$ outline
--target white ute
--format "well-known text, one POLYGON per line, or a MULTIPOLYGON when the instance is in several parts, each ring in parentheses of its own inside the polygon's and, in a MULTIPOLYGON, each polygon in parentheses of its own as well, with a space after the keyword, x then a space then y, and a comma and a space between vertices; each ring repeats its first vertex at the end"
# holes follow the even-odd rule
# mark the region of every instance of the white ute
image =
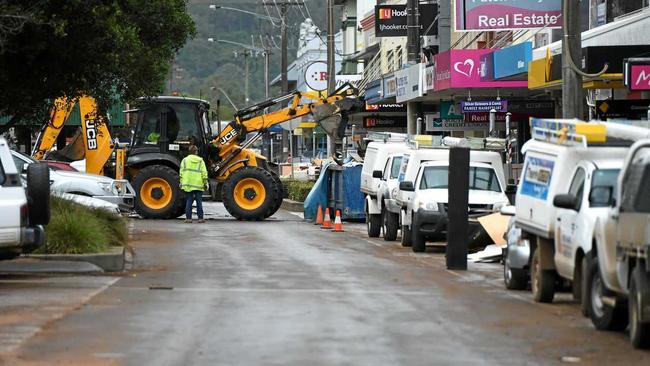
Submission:
POLYGON ((374 141, 370 142, 367 147, 362 168, 360 190, 365 196, 365 213, 368 237, 379 237, 382 225, 382 202, 379 196, 385 181, 382 181, 383 174, 389 155, 408 150, 406 143, 406 135, 390 133, 380 134, 376 133, 369 137, 374 141))
MULTIPOLYGON (((447 226, 449 148, 445 147, 420 147, 416 145, 412 151, 404 154, 399 179, 400 183, 396 195, 396 207, 399 211, 402 228, 402 246, 412 246, 413 252, 424 252, 426 239, 435 240, 443 239, 446 234, 447 226)), ((505 191, 505 178, 500 154, 494 151, 473 150, 470 153, 470 180, 469 203, 470 217, 474 218, 494 212, 498 212, 501 207, 509 204, 505 191)), ((453 139, 444 138, 443 142, 453 142, 453 139)))
MULTIPOLYGON (((516 199, 516 217, 515 226, 521 230, 522 240, 530 244, 530 265, 531 286, 534 300, 540 302, 552 302, 559 279, 571 281, 574 298, 581 302, 583 314, 594 313, 588 309, 587 298, 591 296, 592 286, 585 284, 595 275, 592 259, 596 252, 592 247, 598 240, 610 203, 602 192, 616 191, 616 179, 630 144, 630 136, 642 136, 650 131, 641 128, 610 123, 589 123, 573 120, 542 120, 534 119, 531 124, 533 139, 524 144, 522 150, 526 156, 516 199)), ((615 322, 619 312, 617 307, 599 315, 610 328, 615 322)), ((516 281, 522 288, 528 281, 522 278, 516 281)), ((600 310, 608 310, 601 306, 600 310)))
POLYGON ((29 188, 25 189, 22 184, 22 178, 13 161, 6 139, 0 138, 0 259, 10 259, 20 254, 29 252, 43 244, 44 240, 44 230, 42 225, 46 225, 49 221, 50 216, 49 205, 49 170, 45 164, 35 164, 27 169, 27 179, 29 183, 29 188))
POLYGON ((595 239, 596 248, 590 257, 591 273, 586 282, 589 289, 589 314, 596 328, 624 330, 629 323, 629 334, 632 344, 637 348, 650 348, 650 140, 637 141, 631 148, 618 177, 618 190, 598 186, 598 200, 611 204, 608 216, 599 221, 595 239))

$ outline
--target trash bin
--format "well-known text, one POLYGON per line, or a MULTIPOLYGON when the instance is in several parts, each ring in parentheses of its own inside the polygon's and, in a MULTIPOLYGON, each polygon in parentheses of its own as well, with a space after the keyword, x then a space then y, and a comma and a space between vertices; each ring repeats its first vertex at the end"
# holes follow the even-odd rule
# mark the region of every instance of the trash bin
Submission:
POLYGON ((340 210, 342 220, 365 220, 364 205, 365 198, 360 190, 360 183, 362 164, 356 163, 349 163, 342 166, 332 163, 322 168, 321 175, 305 200, 304 205, 304 215, 305 219, 311 220, 315 219, 317 209, 319 204, 324 208, 329 207, 333 218, 336 210, 340 210))

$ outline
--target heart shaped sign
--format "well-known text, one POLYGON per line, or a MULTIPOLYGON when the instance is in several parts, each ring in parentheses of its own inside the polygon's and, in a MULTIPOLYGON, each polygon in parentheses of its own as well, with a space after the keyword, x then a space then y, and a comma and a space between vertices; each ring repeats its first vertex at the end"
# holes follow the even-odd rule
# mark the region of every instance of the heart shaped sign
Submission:
POLYGON ((454 70, 460 74, 464 75, 468 77, 471 77, 475 65, 473 59, 467 59, 463 62, 456 62, 454 65, 454 70))

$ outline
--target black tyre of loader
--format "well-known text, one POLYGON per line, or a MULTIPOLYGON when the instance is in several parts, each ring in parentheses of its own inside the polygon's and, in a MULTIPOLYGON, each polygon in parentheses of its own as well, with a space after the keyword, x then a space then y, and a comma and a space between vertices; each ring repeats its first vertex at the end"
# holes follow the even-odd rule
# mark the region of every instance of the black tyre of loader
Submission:
POLYGON ((179 217, 184 211, 184 205, 185 197, 184 193, 180 188, 180 179, 177 171, 167 166, 161 165, 152 165, 144 168, 137 173, 132 182, 136 193, 135 208, 138 214, 144 218, 157 219, 169 219, 179 217))
POLYGON ((27 193, 30 225, 47 225, 50 220, 50 178, 48 166, 44 163, 31 163, 27 169, 27 193))
POLYGON ((245 167, 237 170, 229 175, 224 183, 222 195, 224 205, 228 212, 234 217, 239 220, 246 220, 251 221, 264 219, 275 213, 274 209, 277 210, 277 197, 281 197, 281 186, 277 184, 270 172, 264 169, 257 167, 245 167))
POLYGON ((279 191, 277 192, 277 196, 275 202, 271 211, 269 211, 269 216, 265 217, 266 218, 267 218, 274 214, 281 207, 283 200, 285 196, 285 189, 283 184, 279 176, 275 172, 271 171, 269 171, 271 174, 275 185, 279 187, 279 191))

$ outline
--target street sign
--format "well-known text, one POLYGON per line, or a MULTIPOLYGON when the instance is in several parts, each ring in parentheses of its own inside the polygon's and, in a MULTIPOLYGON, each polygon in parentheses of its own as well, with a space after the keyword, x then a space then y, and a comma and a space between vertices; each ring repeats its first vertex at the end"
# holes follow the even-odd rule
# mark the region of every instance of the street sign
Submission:
MULTIPOLYGON (((407 14, 406 5, 379 5, 375 7, 375 37, 406 37, 407 33, 407 14)), ((438 34, 437 17, 438 12, 437 8, 437 4, 419 4, 421 36, 433 36, 438 34)))
POLYGON ((507 112, 507 108, 508 104, 507 100, 494 100, 490 101, 461 101, 461 109, 462 113, 490 112, 493 108, 498 112, 507 112))
POLYGON ((327 67, 327 63, 322 61, 315 61, 308 65, 305 71, 304 79, 306 83, 309 88, 315 91, 322 91, 327 90, 328 78, 327 67))
POLYGON ((407 127, 407 120, 406 116, 371 116, 363 118, 363 124, 364 128, 379 128, 381 127, 386 128, 403 127, 407 127))
POLYGON ((455 0, 455 30, 460 31, 506 30, 552 28, 562 28, 562 0, 484 0, 480 1, 472 0, 455 0))

